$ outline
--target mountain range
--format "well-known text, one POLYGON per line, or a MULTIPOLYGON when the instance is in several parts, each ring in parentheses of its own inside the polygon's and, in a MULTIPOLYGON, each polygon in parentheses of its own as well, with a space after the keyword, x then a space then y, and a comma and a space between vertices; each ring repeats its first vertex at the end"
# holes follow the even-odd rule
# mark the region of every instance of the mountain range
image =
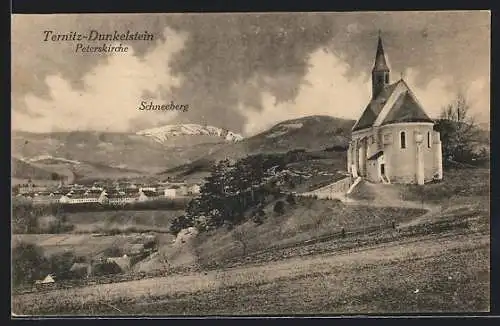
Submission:
MULTIPOLYGON (((326 116, 313 116, 282 122, 262 133, 245 139, 238 133, 211 126, 204 126, 196 124, 168 125, 132 133, 120 133, 89 131, 55 132, 51 133, 35 133, 12 131, 12 156, 27 164, 51 173, 56 172, 66 176, 73 174, 73 178, 134 177, 141 175, 153 175, 163 171, 195 162, 202 158, 212 161, 224 158, 238 158, 254 153, 284 151, 295 148, 304 148, 311 149, 322 148, 338 144, 346 146, 351 127, 354 121, 338 119, 326 116)), ((23 173, 17 172, 19 178, 23 173)))
MULTIPOLYGON (((54 178, 54 172, 71 180, 106 178, 145 177, 163 178, 179 175, 202 175, 207 173, 213 162, 226 158, 237 159, 251 154, 287 152, 294 149, 303 149, 309 151, 320 151, 331 148, 343 151, 347 149, 354 120, 341 119, 329 116, 308 116, 300 118, 284 121, 259 134, 246 138, 234 132, 211 126, 204 126, 197 124, 171 125, 129 133, 124 132, 120 133, 85 131, 42 133, 12 132, 12 140, 13 172, 16 178, 54 178)), ((489 146, 489 132, 483 131, 484 136, 481 142, 489 146)))

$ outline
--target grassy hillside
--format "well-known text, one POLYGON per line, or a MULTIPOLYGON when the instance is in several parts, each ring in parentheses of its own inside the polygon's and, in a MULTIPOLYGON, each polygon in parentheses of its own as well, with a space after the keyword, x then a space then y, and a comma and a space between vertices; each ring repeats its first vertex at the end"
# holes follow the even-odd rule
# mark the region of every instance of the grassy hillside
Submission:
POLYGON ((269 204, 265 209, 265 222, 259 226, 250 221, 236 227, 232 230, 221 229, 201 235, 197 240, 199 245, 196 250, 202 263, 209 263, 228 259, 242 255, 242 244, 245 243, 247 253, 277 246, 300 242, 326 235, 340 232, 343 228, 348 232, 378 226, 382 228, 388 228, 393 220, 400 221, 410 220, 426 212, 418 209, 408 209, 355 206, 351 207, 338 202, 299 197, 295 205, 287 204, 283 215, 279 215, 273 212, 274 203, 269 204))
POLYGON ((310 116, 286 121, 278 124, 266 131, 237 143, 224 147, 208 157, 209 159, 238 158, 255 153, 268 153, 285 152, 294 149, 303 149, 311 151, 318 150, 322 150, 329 147, 337 146, 347 148, 350 137, 352 127, 355 121, 336 118, 328 116, 310 116))
POLYGON ((72 176, 73 182, 78 182, 83 183, 106 178, 113 179, 137 177, 142 175, 145 173, 140 171, 126 168, 112 167, 104 164, 81 161, 77 164, 58 161, 43 160, 36 164, 47 170, 54 171, 58 171, 59 173, 72 176))
POLYGON ((20 179, 45 180, 57 180, 61 177, 59 174, 54 172, 23 161, 13 157, 11 159, 11 170, 12 172, 11 177, 20 179))

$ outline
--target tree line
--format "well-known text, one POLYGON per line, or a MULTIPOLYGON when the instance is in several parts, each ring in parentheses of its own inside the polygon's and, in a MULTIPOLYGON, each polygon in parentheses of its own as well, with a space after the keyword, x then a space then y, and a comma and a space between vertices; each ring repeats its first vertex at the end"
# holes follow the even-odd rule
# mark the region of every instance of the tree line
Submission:
POLYGON ((233 163, 228 160, 223 160, 214 164, 210 175, 205 178, 205 182, 200 191, 200 195, 188 204, 185 215, 180 216, 173 220, 170 230, 173 234, 177 234, 180 230, 194 225, 201 231, 217 228, 226 225, 232 225, 240 223, 249 218, 253 218, 258 222, 263 216, 263 208, 270 202, 285 196, 279 183, 285 183, 285 187, 293 187, 293 181, 284 177, 277 177, 287 164, 304 159, 305 151, 299 150, 289 152, 285 154, 260 154, 248 156, 233 163))

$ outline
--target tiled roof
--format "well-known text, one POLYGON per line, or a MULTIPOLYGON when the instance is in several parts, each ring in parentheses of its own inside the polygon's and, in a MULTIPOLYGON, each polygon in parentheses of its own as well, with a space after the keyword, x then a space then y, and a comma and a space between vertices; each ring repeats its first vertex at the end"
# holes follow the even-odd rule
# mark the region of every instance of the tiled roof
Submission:
POLYGON ((139 197, 139 193, 137 192, 138 193, 128 194, 124 194, 114 193, 106 195, 107 198, 110 199, 122 199, 133 198, 137 198, 139 197))
POLYGON ((76 194, 71 194, 73 195, 68 195, 66 196, 70 199, 82 199, 86 198, 91 199, 97 199, 100 197, 95 195, 76 194))
POLYGON ((383 122, 382 125, 393 123, 408 122, 434 122, 425 112, 420 106, 410 93, 407 91, 400 95, 394 104, 386 117, 383 122))
POLYGON ((353 127, 352 131, 360 130, 366 128, 371 127, 377 118, 381 111, 384 105, 387 100, 392 94, 398 84, 402 80, 386 86, 380 94, 375 98, 371 100, 365 109, 361 117, 353 127))
POLYGON ((71 193, 74 195, 81 195, 85 194, 86 190, 84 189, 75 189, 71 190, 71 193))
POLYGON ((93 189, 87 191, 88 196, 89 195, 99 195, 103 192, 100 190, 91 190, 93 189))
POLYGON ((370 102, 361 117, 352 129, 354 131, 359 130, 373 126, 385 103, 393 93, 399 83, 402 83, 406 90, 401 93, 389 110, 382 124, 383 125, 394 123, 407 122, 433 122, 433 121, 419 104, 409 89, 405 82, 402 79, 395 83, 387 86, 386 87, 379 96, 370 102))
POLYGON ((155 197, 160 195, 156 192, 155 191, 143 190, 143 194, 148 197, 155 197))
POLYGON ((123 189, 122 192, 124 192, 126 194, 137 194, 139 192, 138 189, 123 189))

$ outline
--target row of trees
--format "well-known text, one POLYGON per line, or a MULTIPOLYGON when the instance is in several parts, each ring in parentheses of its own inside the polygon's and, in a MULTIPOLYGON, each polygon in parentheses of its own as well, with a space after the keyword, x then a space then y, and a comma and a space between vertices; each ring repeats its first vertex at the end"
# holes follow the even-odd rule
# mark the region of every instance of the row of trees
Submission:
POLYGON ((286 155, 268 155, 260 154, 246 157, 232 164, 229 160, 224 160, 214 164, 211 173, 206 179, 199 196, 191 201, 188 205, 185 216, 179 217, 172 222, 171 232, 175 234, 182 229, 191 226, 196 226, 201 230, 220 227, 225 224, 237 224, 249 216, 258 215, 264 205, 270 201, 283 195, 273 176, 283 170, 289 160, 298 159, 298 153, 290 153, 286 155))

